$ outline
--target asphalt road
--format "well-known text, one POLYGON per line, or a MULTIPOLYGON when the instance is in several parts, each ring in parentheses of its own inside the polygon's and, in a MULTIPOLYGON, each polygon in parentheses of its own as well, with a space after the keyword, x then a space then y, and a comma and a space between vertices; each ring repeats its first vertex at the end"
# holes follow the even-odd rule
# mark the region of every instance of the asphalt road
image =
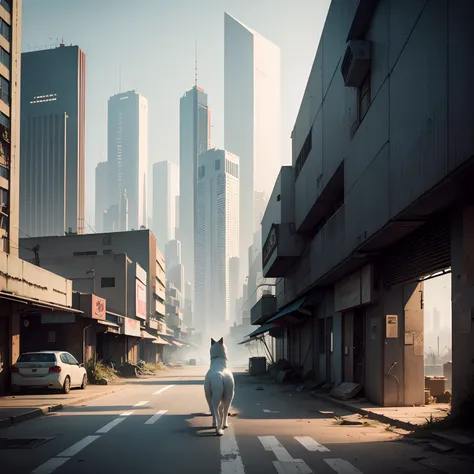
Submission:
POLYGON ((216 437, 210 426, 211 422, 203 391, 203 381, 206 367, 186 367, 166 372, 162 377, 143 380, 120 392, 78 407, 72 407, 0 431, 0 438, 35 438, 45 442, 37 446, 18 449, 0 449, 0 474, 7 474, 97 474, 139 474, 143 473, 178 474, 196 473, 209 474, 298 474, 354 474, 419 473, 452 472, 458 474, 474 472, 474 465, 445 454, 435 453, 423 443, 409 443, 384 425, 369 422, 353 426, 337 424, 335 417, 350 414, 302 393, 297 393, 289 387, 257 380, 244 373, 236 373, 236 393, 230 426, 222 437, 216 437))

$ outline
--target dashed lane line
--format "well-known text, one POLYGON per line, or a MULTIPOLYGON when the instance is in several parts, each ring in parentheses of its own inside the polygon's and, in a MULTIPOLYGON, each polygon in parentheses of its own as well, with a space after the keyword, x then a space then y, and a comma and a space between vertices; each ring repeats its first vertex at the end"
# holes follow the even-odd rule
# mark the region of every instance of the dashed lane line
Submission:
POLYGON ((169 389, 170 389, 175 386, 173 385, 170 385, 166 386, 160 389, 153 393, 153 395, 158 395, 169 389))
POLYGON ((147 425, 151 425, 153 424, 166 413, 167 413, 167 410, 160 410, 154 415, 148 419, 145 423, 147 425))
POLYGON ((132 406, 137 407, 138 407, 146 405, 149 402, 147 401, 141 401, 139 402, 132 406))

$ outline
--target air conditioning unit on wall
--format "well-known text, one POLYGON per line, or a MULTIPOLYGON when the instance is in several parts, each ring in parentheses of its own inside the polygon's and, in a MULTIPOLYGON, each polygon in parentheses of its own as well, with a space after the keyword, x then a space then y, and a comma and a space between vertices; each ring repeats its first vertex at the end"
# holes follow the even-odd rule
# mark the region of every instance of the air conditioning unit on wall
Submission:
POLYGON ((370 69, 371 59, 371 44, 369 41, 361 40, 351 40, 348 45, 341 66, 341 71, 346 87, 359 87, 370 69))

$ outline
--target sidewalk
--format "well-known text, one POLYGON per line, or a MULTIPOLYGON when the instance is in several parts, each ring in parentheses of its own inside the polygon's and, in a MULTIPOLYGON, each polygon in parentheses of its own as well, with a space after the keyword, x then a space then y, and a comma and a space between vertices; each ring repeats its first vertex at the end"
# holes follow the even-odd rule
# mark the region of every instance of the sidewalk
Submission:
POLYGON ((77 405, 120 391, 125 389, 130 381, 126 379, 121 379, 118 381, 105 386, 93 385, 88 385, 85 390, 72 389, 68 395, 45 392, 11 396, 0 397, 0 428, 6 428, 14 424, 41 416, 46 413, 62 409, 63 407, 77 405))
POLYGON ((449 404, 443 404, 441 403, 417 407, 380 407, 358 399, 343 401, 336 399, 325 393, 312 392, 315 398, 369 418, 404 430, 413 432, 419 430, 422 436, 429 437, 453 447, 470 453, 474 453, 474 431, 470 431, 461 429, 444 429, 440 427, 436 428, 436 422, 445 419, 448 414, 450 409, 449 404), (423 429, 422 433, 419 429, 423 429))

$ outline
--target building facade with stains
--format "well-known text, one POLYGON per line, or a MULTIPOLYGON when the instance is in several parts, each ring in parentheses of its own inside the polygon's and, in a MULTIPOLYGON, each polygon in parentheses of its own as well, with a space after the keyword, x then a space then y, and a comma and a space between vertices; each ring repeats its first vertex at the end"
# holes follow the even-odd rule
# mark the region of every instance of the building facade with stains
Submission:
POLYGON ((471 81, 474 65, 467 60, 474 33, 468 19, 474 16, 474 4, 468 0, 401 2, 386 0, 332 0, 331 5, 292 134, 292 164, 281 169, 262 222, 262 254, 264 277, 277 278, 274 310, 265 309, 260 301, 255 305, 253 322, 276 338, 277 354, 317 381, 337 384, 344 381, 360 383, 367 399, 380 405, 424 405, 423 281, 438 272, 451 272, 453 345, 453 406, 456 411, 469 393, 469 381, 473 378, 474 338, 472 315, 474 304, 472 273, 474 214, 471 189, 474 176, 473 98, 471 81))

